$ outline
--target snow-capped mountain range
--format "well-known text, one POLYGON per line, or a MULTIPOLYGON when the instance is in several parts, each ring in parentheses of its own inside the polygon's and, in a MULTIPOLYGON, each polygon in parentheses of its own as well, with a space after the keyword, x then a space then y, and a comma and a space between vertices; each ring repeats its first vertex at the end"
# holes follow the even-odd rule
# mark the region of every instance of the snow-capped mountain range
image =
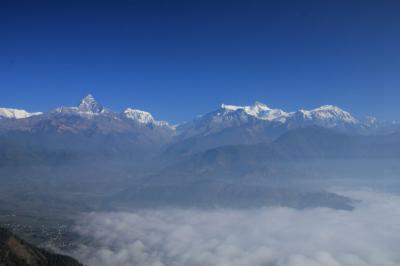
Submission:
POLYGON ((90 94, 81 100, 80 104, 76 107, 61 107, 56 109, 55 112, 67 114, 73 114, 88 117, 103 115, 104 116, 108 116, 116 118, 125 118, 142 124, 158 126, 169 127, 172 129, 174 128, 164 121, 159 121, 155 120, 153 116, 148 112, 132 108, 128 108, 121 113, 116 113, 104 107, 96 101, 94 97, 90 94))
POLYGON ((335 126, 340 123, 355 124, 360 122, 349 113, 343 110, 336 106, 330 105, 324 105, 318 108, 310 110, 305 110, 301 109, 296 112, 286 112, 280 109, 273 109, 262 103, 257 102, 252 106, 238 106, 221 104, 221 108, 224 113, 234 112, 240 110, 246 113, 247 115, 255 117, 259 119, 268 121, 273 122, 279 122, 284 123, 296 119, 296 120, 300 118, 305 121, 311 121, 322 126, 331 127, 335 126))
POLYGON ((222 104, 220 109, 217 114, 217 116, 225 116, 237 112, 242 112, 249 116, 251 116, 261 120, 272 122, 278 122, 283 123, 292 121, 293 119, 297 120, 310 121, 318 125, 329 127, 333 127, 339 124, 355 124, 360 122, 349 113, 336 106, 330 105, 324 105, 318 108, 310 110, 305 110, 301 109, 296 112, 286 112, 280 109, 273 109, 262 103, 258 102, 251 106, 239 106, 222 104))
POLYGON ((229 128, 240 128, 247 127, 243 131, 249 131, 250 124, 252 129, 261 130, 261 134, 271 132, 280 129, 279 131, 308 126, 317 126, 335 129, 349 133, 365 134, 384 133, 388 133, 399 128, 400 123, 389 123, 381 122, 374 118, 358 119, 353 116, 348 112, 343 110, 336 106, 330 105, 326 105, 310 110, 301 109, 294 112, 289 112, 279 109, 271 108, 261 102, 257 102, 251 106, 241 106, 222 104, 220 108, 215 111, 208 113, 178 127, 178 133, 187 138, 198 136, 204 136, 220 132, 225 131, 229 128))
MULTIPOLYGON (((106 118, 110 121, 118 122, 119 127, 122 131, 124 127, 120 125, 125 121, 153 128, 154 129, 160 128, 171 131, 176 138, 184 139, 202 136, 210 136, 230 129, 243 132, 252 136, 265 134, 268 135, 268 132, 279 132, 270 136, 278 135, 282 132, 295 128, 307 126, 318 126, 336 129, 350 133, 361 133, 365 134, 374 133, 389 133, 399 129, 399 123, 383 123, 374 118, 370 117, 363 119, 358 119, 354 117, 348 112, 343 110, 336 106, 330 105, 324 105, 315 109, 309 110, 305 110, 301 109, 294 112, 289 112, 279 109, 271 108, 265 104, 258 102, 250 106, 240 106, 223 104, 216 110, 201 116, 189 122, 181 124, 177 127, 170 125, 168 122, 156 120, 149 112, 132 108, 128 108, 121 113, 113 112, 97 102, 93 96, 90 94, 83 98, 78 106, 72 107, 61 107, 49 112, 38 112, 30 113, 24 110, 5 108, 0 108, 0 117, 3 120, 24 120, 24 125, 29 124, 26 120, 39 121, 44 119, 51 120, 64 116, 71 117, 79 117, 83 119, 88 119, 97 120, 106 118)), ((102 128, 107 127, 103 120, 102 128)), ((117 125, 110 122, 110 127, 117 125)), ((60 127, 62 130, 64 126, 60 127)))
POLYGON ((133 147, 142 149, 155 149, 169 142, 175 134, 175 128, 166 122, 155 120, 150 113, 128 107, 124 112, 114 112, 97 102, 93 96, 89 94, 76 106, 70 107, 60 107, 48 112, 38 113, 30 113, 19 110, 15 110, 11 113, 6 111, 0 120, 0 134, 11 132, 20 132, 25 135, 31 135, 34 139, 35 136, 52 139, 61 137, 60 141, 65 142, 76 139, 88 139, 98 138, 114 139, 112 143, 129 147, 133 147), (24 115, 9 115, 15 113, 24 115))
MULTIPOLYGON (((143 111, 138 109, 128 108, 121 113, 115 113, 99 104, 91 94, 90 94, 83 98, 78 106, 74 107, 59 107, 49 113, 56 113, 73 115, 77 115, 85 117, 97 116, 100 115, 116 116, 127 118, 139 123, 146 124, 150 124, 158 126, 166 126, 174 128, 167 123, 169 122, 155 120, 153 116, 148 112, 143 111)), ((40 112, 34 112, 30 113, 22 109, 4 108, 0 108, 0 118, 11 119, 22 119, 45 114, 46 113, 40 112)))

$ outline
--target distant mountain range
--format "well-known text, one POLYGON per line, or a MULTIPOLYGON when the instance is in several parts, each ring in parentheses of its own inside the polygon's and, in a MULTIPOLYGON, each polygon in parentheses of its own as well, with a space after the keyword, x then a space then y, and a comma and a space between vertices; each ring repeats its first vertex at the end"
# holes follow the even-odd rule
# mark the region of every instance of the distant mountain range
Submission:
POLYGON ((305 110, 299 110, 295 112, 288 112, 278 109, 273 109, 257 101, 253 106, 236 106, 223 104, 220 108, 182 125, 177 128, 179 139, 185 141, 179 146, 173 149, 188 150, 196 150, 215 147, 220 145, 241 144, 247 144, 272 141, 288 131, 298 128, 310 126, 318 126, 331 129, 348 134, 362 134, 366 135, 375 134, 387 134, 395 132, 400 129, 400 123, 396 122, 381 122, 373 118, 359 119, 354 117, 349 113, 335 106, 329 105, 325 105, 309 111, 305 110))
MULTIPOLYGON (((155 165, 168 165, 185 160, 194 155, 224 146, 264 144, 260 146, 280 141, 285 137, 298 134, 313 136, 315 141, 323 137, 330 143, 337 143, 330 148, 332 153, 340 148, 349 150, 353 146, 348 139, 356 142, 360 139, 376 139, 384 140, 400 131, 400 124, 396 122, 381 122, 376 119, 358 119, 347 112, 335 106, 327 105, 311 110, 301 110, 294 112, 288 112, 278 109, 273 109, 257 101, 253 106, 237 106, 223 104, 216 110, 177 126, 172 126, 168 122, 156 120, 149 112, 128 108, 122 112, 114 112, 98 103, 92 95, 88 95, 75 107, 61 107, 49 112, 29 113, 25 111, 5 108, 0 109, 0 145, 0 164, 18 164, 19 160, 24 163, 57 162, 79 158, 80 161, 89 158, 116 158, 129 160, 131 164, 141 166, 148 162, 151 167, 155 165), (295 131, 299 128, 325 128, 330 134, 320 130, 295 131), (339 142, 336 133, 354 136, 341 138, 344 142, 339 142), (361 136, 372 136, 367 138, 361 136)), ((291 142, 290 147, 287 143, 284 149, 292 149, 291 154, 296 150, 300 153, 309 150, 309 138, 302 138, 291 142)), ((346 156, 346 152, 341 153, 346 156)))
MULTIPOLYGON (((9 195, 0 207, 18 203, 24 209, 27 203, 23 200, 37 194, 29 203, 58 212, 58 205, 48 205, 48 197, 64 208, 89 210, 101 206, 144 206, 170 203, 209 206, 218 205, 247 206, 273 204, 297 207, 324 206, 351 210, 351 201, 347 198, 332 194, 305 183, 326 178, 395 178, 400 170, 400 124, 396 122, 382 122, 372 118, 360 119, 335 106, 327 105, 311 110, 302 110, 291 112, 271 108, 257 101, 253 106, 222 105, 216 110, 177 126, 155 119, 150 113, 128 107, 124 112, 114 112, 98 103, 92 95, 88 95, 75 107, 60 107, 50 112, 34 113, 11 109, 0 109, 0 188, 5 188, 1 192, 9 195), (35 184, 32 191, 28 184, 35 184)), ((3 211, 11 211, 5 207, 3 211)))
POLYGON ((40 142, 42 147, 60 148, 69 147, 75 147, 81 149, 91 149, 102 146, 106 143, 113 143, 113 145, 118 146, 124 150, 151 151, 157 149, 171 140, 175 133, 175 129, 167 123, 162 121, 156 121, 149 113, 142 111, 129 108, 121 113, 115 113, 96 102, 92 95, 87 95, 77 107, 60 107, 50 112, 36 113, 28 113, 24 111, 7 109, 7 112, 3 111, 3 119, 0 119, 0 134, 14 138, 24 139, 31 143, 40 142), (17 116, 10 114, 18 114, 17 116))

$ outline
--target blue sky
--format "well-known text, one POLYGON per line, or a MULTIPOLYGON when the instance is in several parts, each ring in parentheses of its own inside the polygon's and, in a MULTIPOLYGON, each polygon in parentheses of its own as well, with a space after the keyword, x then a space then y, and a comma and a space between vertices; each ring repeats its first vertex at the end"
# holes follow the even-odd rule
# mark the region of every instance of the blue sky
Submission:
POLYGON ((301 108, 312 108, 325 104, 337 105, 359 116, 373 115, 383 119, 400 119, 400 15, 400 2, 393 0, 361 1, 144 1, 31 1, 5 0, 0 2, 0 106, 25 108, 31 111, 49 110, 61 105, 76 105, 84 95, 91 93, 104 105, 118 111, 128 107, 135 107, 152 112, 156 117, 174 122, 186 121, 197 115, 216 109, 221 103, 250 104, 257 100, 270 106, 292 111, 301 108))

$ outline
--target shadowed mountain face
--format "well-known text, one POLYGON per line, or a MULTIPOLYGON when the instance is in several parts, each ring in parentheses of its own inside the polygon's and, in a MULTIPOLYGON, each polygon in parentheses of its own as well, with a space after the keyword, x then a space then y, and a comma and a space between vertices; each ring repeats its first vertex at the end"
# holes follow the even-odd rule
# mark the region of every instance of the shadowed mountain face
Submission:
POLYGON ((157 174, 140 179, 129 188, 115 196, 117 200, 127 201, 134 205, 146 204, 153 205, 170 203, 179 205, 186 204, 196 204, 208 206, 239 206, 243 207, 269 205, 281 205, 299 208, 310 207, 328 207, 344 209, 350 209, 351 203, 349 199, 334 194, 321 191, 321 187, 315 186, 315 181, 327 180, 344 176, 355 179, 360 177, 382 179, 389 175, 388 169, 392 169, 393 173, 398 172, 398 163, 400 159, 400 138, 398 134, 393 134, 385 136, 352 136, 316 126, 289 131, 273 142, 248 145, 234 145, 220 147, 201 152, 177 163, 168 166, 157 174))
POLYGON ((276 140, 272 142, 247 145, 229 145, 207 150, 192 156, 181 162, 174 164, 163 170, 163 174, 173 172, 170 176, 176 176, 182 173, 205 174, 215 176, 220 175, 224 171, 228 173, 232 176, 242 176, 263 167, 279 167, 280 165, 288 169, 292 164, 299 163, 308 162, 316 160, 349 160, 400 159, 400 137, 399 133, 382 136, 377 135, 373 136, 357 136, 340 133, 332 130, 319 127, 308 127, 290 131, 284 134, 276 140))
POLYGON ((82 264, 70 257, 53 253, 36 247, 26 242, 15 235, 6 229, 0 227, 0 266, 83 266, 82 264))

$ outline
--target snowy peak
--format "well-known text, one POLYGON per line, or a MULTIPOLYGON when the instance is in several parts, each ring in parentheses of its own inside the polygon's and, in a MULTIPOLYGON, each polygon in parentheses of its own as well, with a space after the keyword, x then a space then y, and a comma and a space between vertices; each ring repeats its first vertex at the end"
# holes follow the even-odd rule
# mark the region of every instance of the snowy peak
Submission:
POLYGON ((78 107, 79 111, 88 113, 92 113, 96 114, 101 113, 104 109, 104 107, 97 102, 93 96, 94 95, 89 94, 84 98, 82 99, 80 104, 78 107))
POLYGON ((341 124, 354 124, 358 123, 358 120, 352 116, 349 112, 345 111, 340 108, 336 106, 330 105, 324 105, 320 107, 309 111, 305 110, 299 110, 297 115, 301 115, 304 120, 313 121, 320 125, 332 127, 337 126, 341 124))
POLYGON ((155 121, 152 115, 148 112, 136 109, 128 108, 123 112, 123 113, 125 117, 136 121, 140 123, 147 124, 152 123, 155 121))
POLYGON ((96 101, 93 95, 89 94, 81 100, 80 104, 76 107, 60 107, 55 110, 55 112, 70 115, 77 115, 89 118, 93 118, 93 117, 101 114, 104 115, 112 115, 112 112, 104 107, 96 101))
POLYGON ((260 119, 270 121, 277 121, 284 122, 288 116, 289 114, 279 109, 272 109, 265 104, 262 103, 257 101, 254 105, 250 106, 242 106, 230 105, 222 104, 221 107, 222 111, 223 109, 223 113, 227 113, 234 112, 239 110, 250 116, 260 119))
POLYGON ((333 116, 342 117, 351 117, 350 113, 336 106, 332 105, 324 105, 320 107, 312 110, 310 111, 317 113, 321 113, 328 114, 333 116))
POLYGON ((167 122, 163 121, 159 121, 155 120, 153 116, 148 112, 136 109, 131 108, 127 108, 123 113, 123 116, 134 121, 139 123, 148 125, 149 124, 159 126, 163 126, 168 127, 172 129, 173 127, 168 124, 167 122))
POLYGON ((30 113, 22 109, 3 108, 0 108, 0 118, 16 119, 20 119, 27 118, 33 116, 40 115, 43 113, 39 112, 30 113))

